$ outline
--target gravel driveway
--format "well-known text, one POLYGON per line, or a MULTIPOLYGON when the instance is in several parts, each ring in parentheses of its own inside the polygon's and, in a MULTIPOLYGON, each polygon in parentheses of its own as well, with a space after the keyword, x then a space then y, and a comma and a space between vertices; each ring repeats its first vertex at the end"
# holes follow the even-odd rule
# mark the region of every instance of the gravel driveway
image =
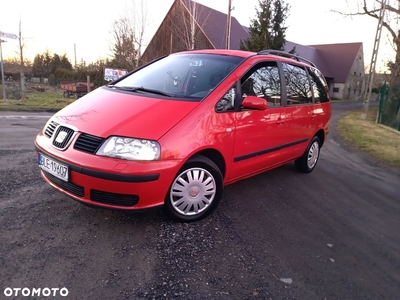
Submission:
POLYGON ((334 103, 333 107, 332 130, 315 171, 308 175, 296 173, 293 163, 226 187, 222 201, 213 215, 197 223, 183 224, 172 222, 160 211, 138 215, 85 207, 49 187, 40 177, 32 140, 50 115, 43 113, 22 113, 0 112, 0 277, 1 299, 28 299, 19 293, 17 297, 5 297, 11 288, 68 288, 68 296, 64 299, 399 299, 400 292, 400 170, 388 168, 353 150, 341 141, 334 128, 339 115, 347 110, 361 107, 359 103, 334 103))

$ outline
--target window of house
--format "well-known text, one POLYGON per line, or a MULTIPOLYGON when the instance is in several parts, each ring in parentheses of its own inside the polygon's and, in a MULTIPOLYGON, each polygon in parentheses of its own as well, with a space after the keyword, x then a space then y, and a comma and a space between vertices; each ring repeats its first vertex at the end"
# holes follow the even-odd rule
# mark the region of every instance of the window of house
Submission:
POLYGON ((348 92, 350 95, 351 90, 352 89, 348 88, 348 92))
POLYGON ((333 93, 339 93, 339 87, 334 87, 333 89, 333 93))
POLYGON ((356 72, 354 72, 354 76, 356 76, 356 72))
POLYGON ((315 102, 319 103, 322 102, 327 102, 329 101, 328 94, 328 88, 326 83, 324 79, 323 80, 323 75, 316 69, 308 68, 309 74, 310 74, 311 84, 315 102))
POLYGON ((354 94, 356 94, 356 89, 354 89, 354 94))
POLYGON ((292 105, 312 103, 313 102, 311 85, 309 80, 308 75, 304 67, 284 63, 282 64, 285 77, 287 92, 287 105, 292 105))
POLYGON ((268 103, 268 107, 272 107, 281 106, 281 82, 279 74, 279 70, 276 62, 267 61, 269 62, 263 62, 251 68, 241 80, 241 93, 243 98, 250 95, 256 96, 265 99, 268 103))
POLYGON ((360 78, 361 77, 361 73, 359 73, 360 78))

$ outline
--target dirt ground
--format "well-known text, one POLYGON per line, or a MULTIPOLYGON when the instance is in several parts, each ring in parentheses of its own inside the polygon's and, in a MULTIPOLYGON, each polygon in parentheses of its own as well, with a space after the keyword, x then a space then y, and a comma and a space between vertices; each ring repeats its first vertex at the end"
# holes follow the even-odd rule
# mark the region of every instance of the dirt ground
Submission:
POLYGON ((65 196, 46 184, 40 177, 33 142, 35 136, 51 114, 0 112, 0 299, 26 299, 27 297, 5 297, 5 288, 67 288, 69 293, 66 299, 399 299, 400 292, 400 170, 388 168, 353 150, 338 137, 335 127, 338 117, 347 110, 360 107, 360 103, 334 103, 331 134, 323 148, 318 166, 311 174, 299 174, 291 164, 226 187, 223 198, 215 213, 205 220, 190 224, 173 223, 160 211, 138 215, 86 207, 65 196))

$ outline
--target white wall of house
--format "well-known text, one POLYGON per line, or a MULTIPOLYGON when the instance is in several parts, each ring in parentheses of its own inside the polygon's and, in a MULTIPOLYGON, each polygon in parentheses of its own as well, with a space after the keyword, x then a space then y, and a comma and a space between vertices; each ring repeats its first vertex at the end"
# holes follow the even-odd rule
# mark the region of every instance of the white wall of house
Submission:
POLYGON ((360 49, 355 59, 345 82, 333 82, 330 86, 330 94, 332 99, 355 100, 361 100, 364 96, 366 83, 366 79, 364 63, 364 56, 362 46, 360 49))
POLYGON ((345 85, 344 83, 334 83, 331 87, 330 94, 332 99, 343 99, 343 97, 345 85))
POLYGON ((349 100, 359 100, 364 97, 365 89, 365 78, 366 80, 365 72, 364 59, 363 48, 361 47, 354 61, 351 69, 348 75, 346 82, 344 83, 343 90, 342 99, 349 100))

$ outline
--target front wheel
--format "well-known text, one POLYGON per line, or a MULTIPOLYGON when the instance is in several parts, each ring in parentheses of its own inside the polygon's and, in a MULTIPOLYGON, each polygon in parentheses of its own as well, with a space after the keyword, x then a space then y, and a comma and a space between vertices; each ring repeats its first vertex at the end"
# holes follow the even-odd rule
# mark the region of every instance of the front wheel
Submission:
POLYGON ((321 144, 319 139, 316 135, 311 141, 307 148, 305 152, 300 158, 295 161, 295 165, 298 170, 303 173, 310 173, 315 167, 318 161, 320 152, 320 146, 321 144))
POLYGON ((187 162, 178 173, 171 185, 165 200, 164 210, 169 217, 178 221, 188 222, 197 221, 209 215, 216 207, 221 199, 223 191, 223 178, 221 172, 215 163, 209 159, 200 155, 196 155, 187 162))

